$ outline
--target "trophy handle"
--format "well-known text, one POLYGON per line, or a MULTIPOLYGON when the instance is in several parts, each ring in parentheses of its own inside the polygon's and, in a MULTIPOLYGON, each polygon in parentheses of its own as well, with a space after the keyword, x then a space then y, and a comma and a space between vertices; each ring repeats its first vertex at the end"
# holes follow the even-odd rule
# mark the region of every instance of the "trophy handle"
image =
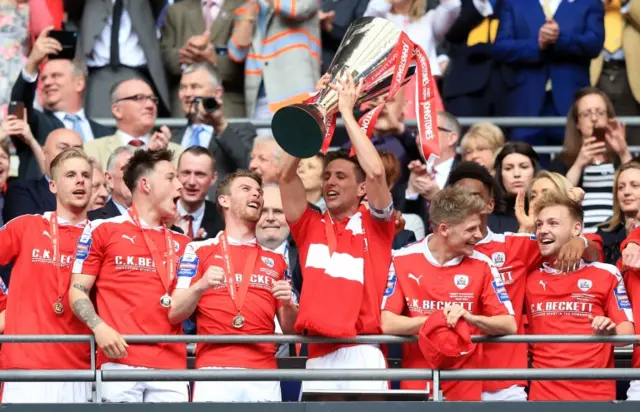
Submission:
POLYGON ((294 104, 279 109, 274 115, 272 119, 271 126, 274 137, 277 142, 282 149, 291 155, 298 158, 309 158, 314 156, 319 153, 325 136, 326 130, 324 118, 319 108, 312 104, 294 104))

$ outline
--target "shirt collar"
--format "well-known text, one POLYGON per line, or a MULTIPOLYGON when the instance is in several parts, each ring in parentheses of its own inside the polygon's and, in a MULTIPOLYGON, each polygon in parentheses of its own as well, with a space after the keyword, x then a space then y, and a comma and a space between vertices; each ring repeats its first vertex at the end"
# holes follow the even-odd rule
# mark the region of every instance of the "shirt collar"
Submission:
MULTIPOLYGON (((230 245, 240 246, 251 245, 256 245, 257 243, 257 238, 253 238, 247 241, 243 242, 241 242, 227 235, 227 238, 230 245)), ((218 237, 225 235, 226 235, 226 231, 221 231, 218 235, 218 237)))
POLYGON ((286 240, 273 251, 284 256, 285 255, 289 245, 287 238, 286 240))
POLYGON ((192 213, 188 213, 184 208, 182 204, 182 200, 179 200, 177 206, 181 217, 183 217, 187 215, 192 215, 194 220, 199 220, 204 216, 205 208, 205 202, 203 201, 201 205, 196 211, 192 213))
MULTIPOLYGON (((83 221, 73 225, 68 221, 62 217, 58 215, 57 216, 57 221, 59 225, 64 226, 72 226, 80 228, 84 228, 87 224, 88 223, 88 219, 83 220, 83 221)), ((54 212, 46 212, 43 214, 44 218, 48 221, 51 221, 51 217, 53 213, 54 212)))
POLYGON ((493 241, 495 235, 487 225, 487 235, 481 240, 477 242, 477 245, 487 244, 488 243, 492 241, 493 241))
POLYGON ((213 126, 206 124, 197 124, 195 123, 190 126, 192 131, 197 128, 201 128, 202 129, 206 132, 210 134, 214 133, 213 132, 213 126))
POLYGON ((66 115, 77 115, 82 122, 87 121, 87 120, 84 109, 81 108, 78 112, 74 113, 70 113, 61 111, 57 111, 53 113, 60 121, 64 121, 66 115))
POLYGON ((445 173, 446 172, 451 169, 452 166, 454 161, 454 157, 449 159, 439 164, 434 166, 434 171, 439 174, 445 173))
MULTIPOLYGON (((160 230, 164 230, 165 226, 166 225, 161 225, 156 227, 152 227, 142 219, 143 218, 138 217, 139 219, 141 228, 145 229, 160 230)), ((127 211, 126 215, 129 220, 135 225, 135 222, 133 221, 131 209, 129 208, 127 211)))
MULTIPOLYGON (((571 273, 561 272, 556 269, 552 267, 552 265, 545 261, 542 265, 541 270, 548 274, 553 275, 566 275, 571 273)), ((571 272, 574 273, 580 270, 586 266, 586 262, 582 259, 581 258, 579 266, 575 271, 571 272)))
POLYGON ((428 262, 437 267, 446 267, 459 265, 463 261, 464 256, 460 256, 456 257, 445 263, 441 265, 435 258, 429 248, 428 243, 430 238, 434 234, 430 234, 423 240, 424 244, 424 255, 428 262))
POLYGON ((137 137, 132 136, 118 129, 116 133, 117 134, 122 138, 123 146, 124 146, 128 145, 130 141, 138 139, 141 140, 147 145, 149 141, 149 134, 137 137))

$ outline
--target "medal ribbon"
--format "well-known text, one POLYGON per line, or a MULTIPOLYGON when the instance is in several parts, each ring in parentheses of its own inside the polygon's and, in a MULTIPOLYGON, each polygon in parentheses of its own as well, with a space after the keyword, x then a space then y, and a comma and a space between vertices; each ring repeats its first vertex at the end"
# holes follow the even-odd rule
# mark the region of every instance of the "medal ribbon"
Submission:
POLYGON ((175 276, 175 253, 172 236, 170 230, 163 224, 166 242, 167 252, 167 256, 165 265, 162 265, 162 257, 156 247, 142 227, 140 221, 136 208, 132 205, 129 211, 129 213, 134 223, 140 230, 142 232, 143 238, 151 254, 158 274, 167 294, 169 294, 169 291, 171 282, 175 276))
POLYGON ((324 220, 325 224, 325 232, 327 237, 328 249, 331 257, 336 250, 337 244, 337 240, 332 220, 328 212, 325 212, 324 220))
POLYGON ((236 275, 232 265, 227 236, 225 232, 220 236, 226 268, 226 273, 227 287, 230 297, 236 308, 239 315, 247 294, 250 282, 250 277, 257 261, 259 245, 256 242, 256 246, 252 248, 247 259, 246 259, 241 281, 239 286, 237 286, 236 275), (237 296, 236 293, 236 287, 238 287, 237 296))
POLYGON ((50 220, 50 226, 51 238, 53 253, 53 261, 56 272, 57 280, 57 293, 58 291, 57 302, 61 303, 65 290, 63 277, 61 275, 60 266, 59 241, 59 228, 57 220, 57 212, 54 211, 51 215, 50 220))

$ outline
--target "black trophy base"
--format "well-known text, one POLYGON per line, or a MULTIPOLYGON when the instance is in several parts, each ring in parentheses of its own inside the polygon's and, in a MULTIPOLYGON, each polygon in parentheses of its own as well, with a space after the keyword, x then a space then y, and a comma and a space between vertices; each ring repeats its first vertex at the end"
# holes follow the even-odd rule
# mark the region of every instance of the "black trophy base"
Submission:
POLYGON ((315 106, 308 104, 294 104, 280 109, 275 113, 272 119, 271 128, 275 139, 282 149, 291 155, 298 158, 309 158, 318 154, 321 148, 325 133, 325 128, 321 112, 315 106))

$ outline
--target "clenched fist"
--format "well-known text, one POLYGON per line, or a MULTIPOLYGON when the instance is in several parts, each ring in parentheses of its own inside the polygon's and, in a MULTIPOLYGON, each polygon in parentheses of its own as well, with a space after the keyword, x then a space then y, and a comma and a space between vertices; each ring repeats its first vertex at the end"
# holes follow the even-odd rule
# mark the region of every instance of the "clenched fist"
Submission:
POLYGON ((210 266, 207 270, 203 276, 199 281, 199 290, 205 291, 224 284, 226 283, 226 278, 224 270, 220 267, 214 266, 210 266))
POLYGON ((293 295, 292 288, 290 282, 284 280, 276 281, 272 289, 272 293, 275 298, 281 301, 283 305, 288 306, 293 304, 292 299, 292 293, 293 295))

